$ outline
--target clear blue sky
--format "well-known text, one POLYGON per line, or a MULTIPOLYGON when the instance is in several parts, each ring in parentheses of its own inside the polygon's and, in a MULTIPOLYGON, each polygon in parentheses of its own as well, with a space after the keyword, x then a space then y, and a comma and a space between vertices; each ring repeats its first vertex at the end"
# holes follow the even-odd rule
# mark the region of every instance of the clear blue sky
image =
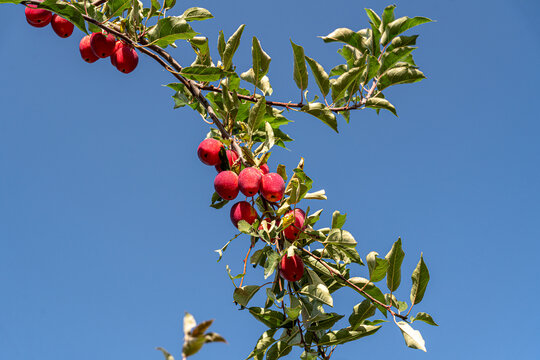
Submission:
MULTIPOLYGON (((79 30, 69 39, 59 39, 50 28, 36 29, 26 24, 22 6, 0 5, 0 107, 0 359, 116 359, 145 360, 163 358, 153 347, 162 346, 179 356, 183 313, 190 310, 198 320, 215 318, 214 329, 228 339, 229 345, 211 344, 193 359, 241 359, 248 355, 263 328, 246 312, 239 312, 232 303, 232 286, 224 270, 227 263, 238 273, 249 240, 237 239, 219 264, 214 251, 235 234, 226 210, 218 211, 208 207, 215 171, 199 162, 194 151, 208 128, 191 109, 172 110, 171 91, 161 85, 173 81, 170 75, 144 56, 135 72, 127 76, 113 69, 108 60, 87 65, 78 54, 79 30)), ((368 111, 354 112, 348 125, 341 121, 339 136, 314 118, 290 113, 289 134, 296 139, 288 151, 275 151, 270 163, 294 166, 302 155, 316 187, 326 189, 329 201, 309 204, 325 208, 323 225, 328 224, 333 209, 349 213, 346 228, 355 235, 363 258, 372 249, 384 255, 400 235, 406 251, 401 296, 407 299, 411 273, 422 250, 432 278, 419 310, 431 313, 440 326, 418 325, 427 342, 428 354, 406 348, 398 328, 388 323, 377 335, 346 345, 333 356, 335 360, 373 357, 411 359, 536 359, 540 319, 534 301, 540 296, 537 255, 540 251, 540 192, 538 95, 540 44, 536 19, 540 6, 536 1, 397 1, 397 16, 427 16, 438 21, 417 28, 421 35, 415 59, 429 78, 416 85, 397 86, 386 95, 397 107, 400 117, 368 111)), ((306 53, 329 68, 340 61, 336 44, 324 44, 318 37, 339 27, 366 28, 365 6, 380 12, 386 3, 378 1, 276 1, 264 3, 244 0, 231 2, 197 1, 217 18, 193 25, 210 38, 213 55, 219 28, 228 36, 242 23, 247 24, 236 62, 241 72, 249 68, 251 36, 256 35, 272 58, 270 74, 276 101, 299 97, 292 78, 292 58, 289 37, 306 48, 306 53)), ((336 299, 344 313, 361 299, 345 288, 336 299)), ((174 53, 183 64, 190 64, 194 55, 184 44, 174 53)), ((251 270, 248 281, 260 282, 261 270, 251 270)), ((355 275, 365 275, 366 268, 355 268, 355 275)))

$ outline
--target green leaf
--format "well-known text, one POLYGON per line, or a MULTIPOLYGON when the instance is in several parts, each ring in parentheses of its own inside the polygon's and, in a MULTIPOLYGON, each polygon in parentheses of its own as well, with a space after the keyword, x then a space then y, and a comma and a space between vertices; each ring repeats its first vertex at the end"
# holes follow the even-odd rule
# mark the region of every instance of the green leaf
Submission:
POLYGON ((256 80, 255 85, 259 88, 259 82, 263 76, 267 74, 269 70, 269 66, 271 61, 271 57, 263 50, 259 41, 256 37, 253 37, 252 42, 252 61, 253 65, 254 77, 256 80))
MULTIPOLYGON (((325 275, 331 277, 333 276, 333 273, 329 270, 317 260, 315 259, 310 256, 303 258, 305 264, 309 266, 314 270, 320 275, 325 275)), ((330 268, 334 270, 336 274, 341 274, 341 272, 334 267, 323 260, 320 261, 323 262, 330 268)))
POLYGON ((245 307, 246 307, 249 302, 254 295, 259 291, 260 287, 261 286, 250 285, 249 285, 241 287, 235 288, 233 295, 233 299, 239 304, 245 307))
MULTIPOLYGON (((386 303, 386 299, 384 295, 380 289, 367 279, 360 277, 353 277, 348 280, 361 289, 375 299, 384 304, 386 303)), ((376 304, 377 307, 381 312, 384 316, 387 316, 387 312, 386 308, 380 305, 376 304)), ((367 296, 361 292, 354 288, 353 289, 358 292, 363 296, 367 298, 367 296)))
MULTIPOLYGON (((130 8, 131 4, 131 0, 110 0, 106 2, 106 8, 105 6, 107 17, 111 18, 119 16, 126 10, 130 8)), ((84 3, 83 6, 84 8, 84 3)))
POLYGON ((378 72, 380 67, 380 63, 377 58, 371 55, 367 55, 367 65, 363 72, 362 76, 362 80, 363 84, 367 84, 377 73, 378 72))
POLYGON ((327 239, 322 243, 327 244, 333 244, 343 246, 354 247, 357 243, 353 236, 347 231, 340 229, 332 229, 329 233, 327 239))
POLYGON ((159 20, 157 24, 148 31, 147 36, 150 43, 164 48, 172 44, 177 40, 184 39, 191 39, 199 34, 193 30, 189 24, 185 20, 180 17, 167 17, 159 20))
POLYGON ((87 33, 85 22, 79 10, 73 7, 68 3, 63 1, 55 0, 46 0, 39 4, 38 8, 46 9, 56 13, 72 23, 78 28, 84 32, 87 33))
POLYGON ((352 330, 356 330, 357 327, 361 325, 364 320, 370 317, 375 315, 376 307, 370 300, 366 299, 360 303, 354 306, 353 311, 348 320, 352 330))
POLYGON ((401 17, 401 18, 394 20, 386 25, 383 33, 381 39, 381 45, 385 46, 393 39, 397 36, 413 27, 426 23, 432 22, 433 20, 423 17, 416 17, 412 18, 406 17, 401 17))
POLYGON ((328 95, 330 86, 329 76, 321 65, 312 58, 306 56, 305 58, 310 67, 311 70, 315 78, 317 84, 324 98, 328 95))
POLYGON ((237 29, 233 35, 228 39, 223 51, 222 60, 224 70, 229 70, 232 65, 232 61, 233 57, 239 46, 241 38, 245 25, 243 24, 237 29))
POLYGON ((209 329, 213 322, 213 320, 206 320, 208 321, 204 321, 197 325, 190 331, 191 335, 192 336, 197 337, 205 334, 205 332, 209 329))
POLYGON ((401 265, 403 261, 405 254, 402 248, 401 238, 399 238, 393 245, 391 249, 385 257, 388 262, 387 277, 387 285, 390 291, 396 291, 400 285, 401 279, 401 265))
POLYGON ((299 293, 307 296, 315 300, 317 300, 329 306, 333 307, 333 300, 327 287, 322 283, 317 284, 309 285, 302 288, 299 293))
POLYGON ((267 258, 264 267, 265 269, 264 274, 264 278, 266 279, 273 274, 277 267, 281 259, 281 257, 278 253, 274 252, 271 252, 269 256, 267 258))
POLYGON ((420 303, 423 298, 426 289, 430 278, 428 269, 423 260, 422 254, 420 260, 411 277, 412 281, 412 285, 410 297, 411 303, 413 305, 420 303))
POLYGON ((334 313, 329 313, 327 314, 321 314, 317 316, 314 320, 310 320, 309 330, 312 331, 326 330, 332 328, 338 321, 345 316, 334 313))
POLYGON ((252 107, 249 114, 248 121, 248 130, 250 134, 254 134, 252 133, 259 128, 266 113, 266 100, 264 97, 260 97, 258 101, 252 107))
POLYGON ((312 352, 308 352, 304 351, 300 356, 300 359, 303 360, 316 360, 318 357, 318 353, 313 351, 312 352))
POLYGON ((356 330, 352 330, 350 327, 342 329, 338 331, 331 331, 323 335, 319 340, 318 345, 323 346, 330 346, 337 345, 356 340, 366 336, 372 335, 376 333, 381 326, 359 325, 356 330))
POLYGON ((381 29, 382 27, 381 31, 383 31, 387 24, 395 20, 394 11, 397 5, 388 5, 384 10, 382 16, 381 29))
POLYGON ((285 311, 287 315, 287 320, 292 321, 296 320, 299 316, 301 312, 302 307, 299 305, 295 307, 287 307, 286 306, 285 311))
POLYGON ((293 76, 296 84, 299 89, 303 90, 307 89, 308 83, 308 76, 305 58, 304 51, 303 47, 295 44, 290 40, 293 49, 294 59, 294 65, 293 76))
POLYGON ((368 108, 381 109, 385 109, 391 112, 397 117, 397 113, 395 107, 387 100, 383 98, 375 97, 371 97, 366 101, 365 106, 368 108))
POLYGON ((205 339, 203 335, 199 337, 190 338, 186 342, 186 338, 184 341, 182 352, 183 357, 188 357, 195 354, 196 353, 200 350, 205 343, 205 339))
POLYGON ((423 312, 419 312, 416 316, 411 318, 411 323, 415 321, 422 321, 430 325, 434 326, 438 326, 438 324, 433 320, 432 316, 427 313, 423 312))
POLYGON ((255 347, 246 360, 247 360, 255 356, 260 354, 264 355, 264 352, 265 354, 267 348, 275 342, 275 340, 273 337, 277 330, 278 329, 271 329, 266 331, 261 335, 256 344, 255 347))
MULTIPOLYGON (((156 350, 158 350, 162 352, 164 356, 165 360, 174 360, 174 357, 164 349, 161 347, 157 347, 156 350)), ((0 0, 1 1, 3 0, 0 0)))
POLYGON ((405 46, 399 47, 391 51, 384 53, 381 60, 382 65, 380 67, 378 72, 379 76, 383 75, 386 71, 392 68, 397 63, 411 54, 416 48, 412 47, 405 46))
POLYGON ((327 245, 326 249, 328 253, 333 260, 337 262, 342 262, 346 264, 353 262, 360 265, 364 265, 357 251, 354 247, 347 247, 335 245, 327 245))
POLYGON ((200 21, 213 18, 213 15, 206 9, 198 7, 193 7, 184 11, 184 12, 180 17, 186 21, 200 21))
POLYGON ((22 1, 26 1, 24 0, 0 0, 0 5, 1 3, 5 3, 20 4, 22 1))
POLYGON ((397 301, 397 307, 398 311, 402 312, 406 310, 408 307, 407 303, 403 301, 397 301))
POLYGON ((225 76, 225 74, 221 68, 202 65, 195 65, 183 68, 180 74, 189 79, 204 82, 209 82, 216 81, 225 76))
POLYGON ((228 342, 219 334, 213 332, 209 332, 209 333, 204 334, 205 343, 221 342, 226 343, 228 342))
POLYGON ((251 226, 247 221, 243 220, 240 220, 237 225, 238 225, 238 230, 242 233, 251 235, 253 232, 252 224, 251 226))
POLYGON ((250 314, 270 328, 278 328, 285 321, 285 317, 282 313, 275 311, 267 309, 256 307, 250 307, 249 310, 250 314))
POLYGON ((216 209, 219 209, 226 205, 229 201, 227 200, 222 199, 217 193, 218 192, 214 192, 214 193, 212 196, 211 203, 210 207, 212 207, 216 209))
POLYGON ((420 332, 420 331, 413 329, 407 322, 401 321, 396 323, 402 332, 405 342, 408 347, 421 350, 427 352, 425 345, 425 342, 420 332))
POLYGON ((292 348, 290 345, 288 345, 286 341, 279 341, 275 343, 268 349, 268 351, 266 357, 267 360, 274 360, 278 359, 287 355, 291 352, 292 348))
POLYGON ((338 65, 331 69, 330 75, 328 76, 339 76, 343 74, 348 71, 347 66, 348 65, 342 64, 340 65, 338 65))
POLYGON ((372 9, 366 8, 365 9, 365 10, 372 23, 377 27, 379 27, 381 23, 381 19, 376 12, 375 13, 372 9))
POLYGON ((176 2, 176 0, 164 0, 164 9, 171 9, 175 6, 176 2))
POLYGON ((411 46, 416 45, 416 41, 418 37, 418 35, 406 36, 402 35, 397 37, 393 39, 388 47, 387 47, 386 51, 389 52, 395 49, 400 47, 411 46))
POLYGON ((359 34, 350 29, 346 28, 338 28, 331 33, 326 36, 321 37, 325 43, 332 42, 341 42, 349 45, 363 52, 366 49, 363 43, 363 37, 359 34))
POLYGON ((317 103, 312 103, 305 105, 300 110, 316 117, 322 121, 330 127, 335 131, 338 132, 337 124, 337 120, 335 114, 325 105, 321 103, 315 102, 317 103))
POLYGON ((225 47, 226 46, 224 38, 224 34, 222 30, 220 30, 219 33, 218 39, 218 43, 217 48, 218 46, 218 52, 221 58, 223 59, 225 47))
POLYGON ((398 67, 388 70, 380 79, 377 85, 378 90, 382 90, 390 86, 401 84, 414 83, 422 80, 426 78, 424 74, 419 70, 413 67, 404 66, 402 67, 398 67))
POLYGON ((264 76, 257 81, 256 79, 255 72, 252 67, 249 70, 241 74, 240 77, 241 79, 250 83, 256 86, 266 95, 270 95, 274 92, 270 84, 269 78, 266 76, 264 76))
POLYGON ((189 40, 189 42, 197 55, 196 60, 192 64, 192 66, 197 65, 213 66, 212 60, 210 55, 210 51, 208 43, 208 38, 204 37, 194 37, 193 39, 189 40))
POLYGON ((384 259, 377 258, 378 253, 373 251, 367 255, 366 260, 368 265, 370 276, 370 281, 375 282, 381 281, 386 275, 387 270, 388 266, 388 260, 384 259))
POLYGON ((343 74, 336 79, 332 84, 332 98, 334 102, 341 99, 344 95, 346 91, 360 76, 362 72, 362 67, 354 67, 343 74))
POLYGON ((338 211, 334 211, 333 215, 332 216, 332 223, 331 227, 334 229, 341 229, 345 223, 347 215, 348 214, 342 214, 338 211))

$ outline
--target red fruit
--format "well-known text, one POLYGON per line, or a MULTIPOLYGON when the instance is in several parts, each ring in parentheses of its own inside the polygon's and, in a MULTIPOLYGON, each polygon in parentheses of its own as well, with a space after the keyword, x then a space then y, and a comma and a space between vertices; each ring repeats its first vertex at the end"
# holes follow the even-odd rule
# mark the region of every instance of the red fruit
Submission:
POLYGON ((293 211, 289 211, 286 216, 290 215, 294 215, 294 222, 283 230, 284 235, 286 239, 291 240, 296 240, 301 231, 304 229, 305 218, 305 214, 303 210, 299 209, 294 209, 293 211))
POLYGON ((244 220, 250 224, 253 224, 258 217, 256 211, 249 203, 245 201, 241 201, 233 205, 230 212, 230 217, 232 222, 235 227, 238 227, 238 223, 240 220, 244 220))
POLYGON ((269 173, 261 177, 260 190, 261 194, 267 201, 274 202, 281 200, 284 194, 285 188, 285 183, 283 179, 279 174, 275 173, 269 173))
POLYGON ((300 280, 302 278, 304 271, 304 265, 301 259, 298 255, 294 254, 291 258, 286 255, 282 257, 280 264, 280 274, 282 278, 291 282, 300 280))
POLYGON ((112 56, 114 56, 117 69, 123 73, 127 74, 133 71, 137 67, 139 58, 137 52, 130 46, 124 44, 120 46, 112 56))
POLYGON ((262 174, 260 170, 252 167, 249 167, 242 170, 239 175, 238 180, 239 188, 242 193, 246 196, 252 196, 256 195, 259 190, 262 174))
POLYGON ((106 37, 103 33, 92 33, 90 36, 90 46, 95 56, 101 58, 105 58, 111 55, 114 50, 116 45, 116 41, 113 35, 109 33, 106 37))
POLYGON ((269 168, 267 164, 264 164, 260 166, 260 170, 262 171, 263 175, 265 175, 269 173, 269 168))
POLYGON ((115 68, 116 66, 116 52, 119 48, 123 46, 123 42, 119 40, 117 40, 115 46, 113 53, 110 57, 111 63, 115 68))
POLYGON ((51 21, 51 25, 53 29, 57 35, 63 38, 66 38, 72 35, 74 29, 74 25, 72 23, 56 14, 55 13, 52 17, 51 21))
POLYGON ((90 35, 87 35, 81 39, 79 47, 80 52, 83 59, 85 61, 89 63, 93 63, 99 59, 93 52, 91 49, 90 44, 90 35))
POLYGON ((197 150, 197 154, 199 158, 204 164, 212 166, 216 165, 220 163, 219 152, 223 145, 220 141, 212 138, 207 138, 200 143, 197 150))
POLYGON ((50 11, 43 9, 37 9, 37 5, 29 4, 25 9, 25 15, 28 23, 33 26, 38 27, 43 27, 47 25, 51 22, 52 17, 52 13, 50 11))
POLYGON ((46 22, 37 23, 30 21, 27 17, 26 21, 27 19, 28 24, 31 24, 29 25, 39 28, 41 28, 46 26, 50 23, 46 22))
POLYGON ((238 181, 238 176, 234 172, 230 171, 223 171, 218 174, 215 178, 214 183, 214 187, 219 196, 226 200, 233 200, 237 196, 239 192, 238 181))
MULTIPOLYGON (((234 163, 238 160, 238 156, 237 153, 231 150, 227 150, 226 153, 228 160, 229 164, 229 168, 231 168, 234 163)), ((215 167, 218 172, 224 171, 223 170, 221 167, 221 162, 215 166, 215 167)))

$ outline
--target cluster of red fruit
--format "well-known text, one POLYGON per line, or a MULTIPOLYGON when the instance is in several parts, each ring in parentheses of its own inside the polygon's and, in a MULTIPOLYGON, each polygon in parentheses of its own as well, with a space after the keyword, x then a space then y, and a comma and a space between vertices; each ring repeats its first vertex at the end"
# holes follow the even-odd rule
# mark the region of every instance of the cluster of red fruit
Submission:
POLYGON ((110 57, 111 63, 114 66, 123 73, 130 73, 138 66, 138 55, 134 49, 129 45, 119 40, 116 40, 112 34, 104 34, 99 32, 97 33, 93 33, 82 38, 79 45, 79 49, 82 57, 86 62, 91 63, 95 62, 100 58, 105 58, 110 57))
POLYGON ((67 38, 73 33, 74 27, 72 23, 65 19, 44 9, 38 9, 36 5, 30 4, 25 8, 25 14, 27 22, 31 25, 35 27, 41 28, 46 26, 50 23, 53 29, 57 35, 63 38, 67 38))
MULTIPOLYGON (((218 173, 214 181, 214 187, 217 194, 225 200, 234 200, 240 192, 247 197, 253 197, 258 194, 268 202, 273 203, 280 201, 284 197, 285 187, 285 182, 279 174, 270 172, 268 165, 264 164, 258 168, 252 167, 246 167, 240 170, 238 174, 232 170, 223 170, 221 166, 220 152, 224 146, 220 141, 212 138, 207 138, 200 143, 197 150, 198 158, 206 165, 215 166, 218 173)), ((280 263, 280 273, 283 278, 289 281, 298 281, 304 274, 304 264, 297 254, 290 257, 284 255, 280 263)), ((249 202, 244 200, 236 203, 231 207, 230 218, 234 226, 238 228, 238 224, 242 219, 251 225, 259 218, 256 210, 249 202)), ((303 229, 306 217, 304 211, 300 209, 295 209, 288 212, 285 216, 294 216, 294 222, 283 229, 283 236, 292 243, 296 240, 303 229)), ((231 150, 225 150, 230 169, 240 169, 242 166, 235 166, 239 158, 237 153, 231 150)), ((271 222, 271 218, 265 218, 267 223, 271 222)), ((276 226, 279 226, 280 220, 276 219, 276 226)), ((259 230, 264 229, 260 224, 259 230)))
MULTIPOLYGON (((91 63, 96 61, 100 58, 110 57, 112 65, 116 67, 121 72, 126 74, 131 72, 138 66, 138 55, 134 49, 129 45, 121 41, 117 41, 112 34, 104 35, 106 34, 100 33, 93 33, 82 38, 79 45, 79 49, 82 57, 86 62, 91 63)), ((25 9, 26 18, 28 23, 35 27, 44 27, 50 23, 53 29, 60 37, 65 38, 69 37, 73 33, 74 27, 72 23, 65 19, 44 9, 38 9, 36 5, 30 4, 25 9)))

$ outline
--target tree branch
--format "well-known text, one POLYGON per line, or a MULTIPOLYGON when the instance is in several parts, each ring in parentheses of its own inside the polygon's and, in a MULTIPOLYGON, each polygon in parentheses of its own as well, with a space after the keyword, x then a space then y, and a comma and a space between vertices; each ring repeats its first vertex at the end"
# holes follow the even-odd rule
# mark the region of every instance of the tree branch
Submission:
POLYGON ((318 257, 305 248, 301 248, 301 252, 302 251, 313 258, 325 267, 328 271, 332 273, 334 277, 337 277, 346 283, 350 287, 361 293, 374 303, 384 307, 394 316, 407 321, 407 316, 402 315, 395 312, 391 309, 392 306, 383 303, 373 297, 364 290, 351 282, 341 274, 337 272, 327 264, 318 257))

